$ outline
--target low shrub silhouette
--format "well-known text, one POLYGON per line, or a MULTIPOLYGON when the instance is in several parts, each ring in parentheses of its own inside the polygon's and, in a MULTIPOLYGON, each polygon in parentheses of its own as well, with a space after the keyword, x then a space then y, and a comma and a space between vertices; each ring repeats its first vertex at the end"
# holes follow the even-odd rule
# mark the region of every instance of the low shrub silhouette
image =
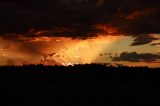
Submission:
MULTIPOLYGON (((10 96, 10 100, 13 101, 14 98, 19 104, 20 100, 25 102, 21 104, 24 106, 28 106, 28 99, 30 98, 34 101, 36 105, 39 104, 52 104, 57 105, 55 104, 69 105, 76 104, 82 105, 87 104, 91 105, 93 104, 99 106, 103 104, 111 106, 119 106, 120 104, 125 106, 137 106, 137 104, 152 104, 157 102, 149 101, 154 97, 158 98, 156 99, 159 104, 159 97, 158 99, 159 93, 159 89, 158 87, 160 79, 160 73, 159 68, 151 69, 147 67, 130 67, 119 65, 115 67, 110 65, 102 64, 84 64, 86 65, 64 66, 50 66, 36 65, 14 66, 6 66, 0 67, 0 80, 1 84, 0 89, 1 93, 4 93, 4 95, 1 94, 2 98, 6 97, 7 101, 10 96), (17 100, 17 93, 19 98, 17 100), (159 82, 155 84, 153 82, 159 82), (144 100, 143 102, 142 97, 144 100)), ((13 102, 8 102, 12 104, 13 102)))
POLYGON ((109 81, 153 81, 157 80, 156 81, 160 80, 160 73, 159 68, 153 68, 153 69, 146 67, 131 67, 119 65, 114 67, 110 65, 110 66, 103 64, 89 64, 70 66, 44 66, 40 64, 38 65, 34 65, 14 66, 1 66, 0 69, 0 79, 3 80, 19 80, 17 81, 26 80, 50 80, 54 81, 55 80, 59 80, 63 81, 70 80, 74 81, 81 80, 96 81, 94 80, 100 81, 98 80, 109 81))

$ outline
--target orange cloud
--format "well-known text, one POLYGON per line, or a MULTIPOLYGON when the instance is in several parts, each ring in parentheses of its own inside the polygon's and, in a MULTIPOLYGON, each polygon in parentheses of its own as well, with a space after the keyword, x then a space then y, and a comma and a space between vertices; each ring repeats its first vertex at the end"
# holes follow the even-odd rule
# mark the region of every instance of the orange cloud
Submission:
POLYGON ((132 20, 140 18, 144 16, 155 14, 158 14, 156 13, 160 12, 160 9, 158 8, 147 8, 149 9, 137 10, 131 13, 124 18, 131 20, 132 20))
POLYGON ((120 34, 120 31, 117 31, 119 30, 111 25, 99 24, 97 26, 96 24, 96 29, 100 30, 101 32, 102 33, 107 35, 111 35, 120 34))
POLYGON ((6 40, 5 38, 5 42, 10 42, 10 44, 4 43, 3 44, 3 45, 11 47, 5 52, 3 50, 3 54, 7 53, 8 55, 4 57, 7 59, 13 58, 12 59, 18 64, 22 64, 27 62, 29 64, 43 64, 47 65, 64 64, 68 64, 70 63, 75 64, 79 63, 82 64, 87 63, 91 63, 100 55, 98 54, 102 52, 105 50, 115 43, 115 42, 122 37, 119 36, 98 36, 100 37, 96 37, 85 39, 76 39, 61 37, 37 37, 30 39, 23 37, 20 38, 20 39, 25 41, 18 42, 14 40, 6 40))

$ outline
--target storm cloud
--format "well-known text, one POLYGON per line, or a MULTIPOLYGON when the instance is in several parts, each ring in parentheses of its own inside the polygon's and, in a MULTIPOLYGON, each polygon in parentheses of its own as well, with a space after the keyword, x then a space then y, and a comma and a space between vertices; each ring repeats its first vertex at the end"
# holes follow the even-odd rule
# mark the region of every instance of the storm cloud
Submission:
POLYGON ((146 53, 144 53, 130 52, 132 53, 125 52, 123 52, 118 56, 113 57, 113 60, 111 61, 120 61, 135 62, 156 62, 160 59, 160 55, 156 54, 146 53))
POLYGON ((152 35, 147 34, 149 35, 144 35, 134 36, 135 38, 132 44, 130 45, 134 46, 146 44, 150 43, 155 40, 159 40, 159 38, 156 38, 152 35))
MULTIPOLYGON (((147 1, 145 0, 30 0, 26 1, 12 0, 13 1, 7 0, 0 0, 0 32, 1 36, 8 36, 5 34, 22 34, 26 37, 32 37, 36 35, 43 36, 61 36, 77 38, 85 38, 95 36, 100 33, 111 34, 115 34, 120 33, 131 36, 135 35, 137 39, 133 45, 138 45, 137 41, 142 38, 145 34, 148 39, 147 34, 160 33, 160 1, 158 0, 147 1), (97 24, 105 27, 98 28, 97 29, 97 24), (107 25, 107 29, 113 29, 111 30, 104 30, 107 25)), ((140 44, 148 43, 154 39, 150 37, 149 39, 141 42, 140 44)))
POLYGON ((159 46, 160 44, 160 43, 152 43, 151 46, 159 46))

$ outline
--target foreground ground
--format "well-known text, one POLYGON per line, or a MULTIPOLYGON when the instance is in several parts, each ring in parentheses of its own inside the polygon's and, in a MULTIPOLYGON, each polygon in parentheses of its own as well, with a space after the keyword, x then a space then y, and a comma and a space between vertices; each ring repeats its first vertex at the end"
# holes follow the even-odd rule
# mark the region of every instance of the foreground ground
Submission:
POLYGON ((91 65, 81 65, 64 67, 62 66, 48 66, 38 65, 36 66, 32 65, 20 67, 11 66, 5 67, 0 67, 0 91, 2 99, 0 101, 8 105, 18 105, 25 106, 34 105, 36 106, 40 104, 45 106, 72 105, 88 105, 107 106, 105 105, 114 106, 118 106, 123 105, 130 106, 145 105, 147 104, 152 105, 159 104, 160 86, 159 87, 160 81, 160 69, 150 69, 146 67, 107 67, 103 65, 93 64, 91 65))

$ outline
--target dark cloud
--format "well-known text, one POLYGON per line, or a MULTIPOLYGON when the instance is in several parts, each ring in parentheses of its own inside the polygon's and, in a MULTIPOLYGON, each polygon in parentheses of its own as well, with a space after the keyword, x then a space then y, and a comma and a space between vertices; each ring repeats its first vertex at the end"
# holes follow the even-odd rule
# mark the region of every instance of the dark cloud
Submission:
POLYGON ((113 57, 113 61, 120 61, 135 62, 157 62, 158 59, 160 59, 160 55, 156 54, 146 53, 139 53, 133 52, 129 53, 127 52, 123 52, 119 55, 121 56, 117 56, 113 57))
POLYGON ((95 8, 100 8, 96 6, 98 2, 97 0, 70 0, 55 0, 51 1, 51 0, 46 1, 42 0, 33 0, 31 1, 26 1, 28 2, 20 1, 1 1, 1 21, 0 32, 2 33, 6 33, 13 32, 18 33, 27 32, 30 28, 37 29, 50 29, 66 27, 72 27, 80 32, 84 30, 81 29, 88 29, 88 31, 83 33, 88 33, 92 28, 92 20, 94 20, 94 18, 92 18, 101 14, 97 13, 101 11, 100 10, 95 8), (76 24, 77 26, 74 25, 76 24))
MULTIPOLYGON (((145 1, 147 0, 30 0, 26 1, 12 0, 13 1, 7 0, 0 0, 0 30, 1 36, 7 36, 4 34, 13 33, 17 33, 24 34, 24 36, 30 37, 35 36, 35 33, 31 33, 29 29, 34 29, 35 31, 44 30, 47 32, 45 33, 41 33, 40 36, 53 36, 86 37, 95 36, 99 33, 108 33, 102 29, 97 29, 96 25, 106 25, 118 30, 110 34, 123 33, 127 35, 136 35, 137 38, 143 34, 160 33, 160 9, 159 4, 160 6, 160 0, 145 1)), ((148 41, 143 41, 146 42, 148 41)))
POLYGON ((134 46, 146 44, 150 43, 155 40, 159 40, 160 39, 156 38, 152 35, 147 34, 149 35, 145 35, 133 36, 135 37, 134 42, 130 45, 134 46))
POLYGON ((160 43, 153 43, 150 45, 155 46, 159 46, 160 44, 160 43))

